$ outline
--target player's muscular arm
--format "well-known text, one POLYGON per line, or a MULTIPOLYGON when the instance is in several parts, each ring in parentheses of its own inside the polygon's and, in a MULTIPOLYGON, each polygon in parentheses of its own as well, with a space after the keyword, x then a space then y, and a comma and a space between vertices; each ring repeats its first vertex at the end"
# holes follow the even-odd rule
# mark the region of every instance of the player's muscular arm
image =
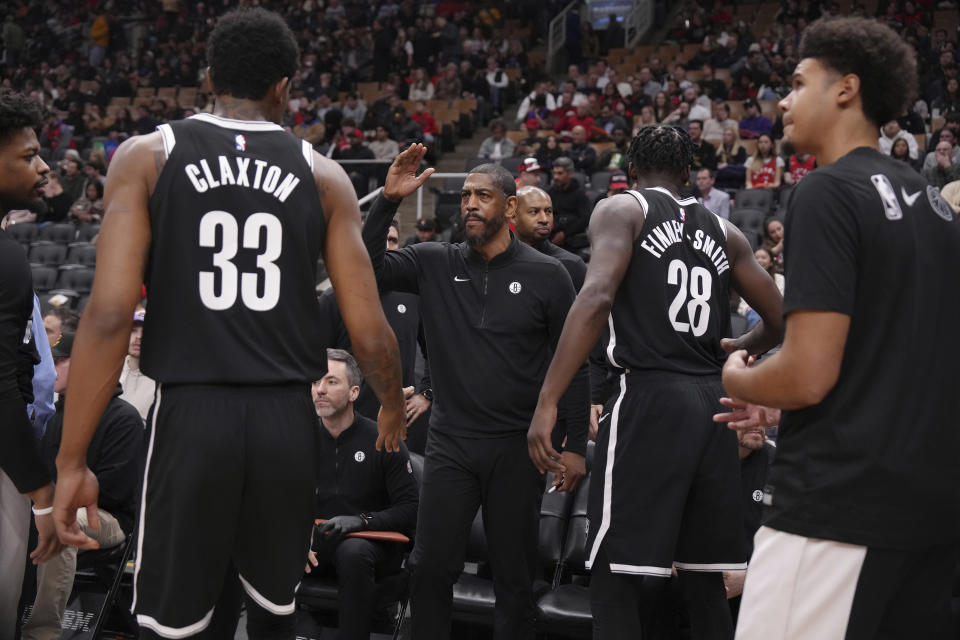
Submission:
POLYGON ((725 221, 727 232, 727 247, 732 266, 731 276, 733 287, 761 317, 761 322, 757 323, 751 330, 739 338, 722 340, 722 346, 728 352, 744 349, 751 355, 762 354, 779 343, 783 333, 782 310, 782 297, 773 279, 756 261, 752 249, 740 230, 730 223, 725 221))
POLYGON ((624 277, 631 260, 633 243, 642 228, 644 216, 638 202, 632 196, 624 194, 604 199, 597 206, 592 215, 589 228, 592 258, 589 264, 584 284, 568 315, 539 397, 538 406, 528 433, 528 445, 531 457, 540 470, 563 470, 551 459, 559 456, 550 446, 550 434, 554 426, 559 399, 587 358, 591 349, 599 338, 607 321, 618 288, 624 277))
POLYGON ((755 366, 746 367, 746 351, 738 351, 730 355, 723 371, 724 388, 730 396, 748 403, 789 410, 803 408, 821 402, 834 386, 839 377, 850 320, 849 316, 836 312, 801 310, 790 313, 787 319, 783 344, 780 351, 755 366))
POLYGON ((351 182, 339 165, 315 153, 315 179, 327 222, 327 232, 324 256, 344 323, 348 330, 355 355, 366 379, 374 391, 382 406, 378 426, 381 434, 377 444, 378 450, 384 443, 389 451, 399 451, 398 439, 405 436, 405 416, 399 351, 397 341, 384 316, 370 260, 361 238, 359 208, 351 182))
POLYGON ((117 148, 107 175, 104 196, 105 211, 97 249, 97 269, 90 299, 80 324, 72 351, 71 368, 73 373, 68 391, 62 439, 57 461, 58 475, 54 516, 59 534, 64 543, 86 548, 97 545, 81 532, 74 516, 78 507, 87 507, 91 525, 96 528, 97 481, 86 465, 87 449, 100 418, 115 389, 128 347, 131 317, 141 294, 141 287, 151 236, 148 209, 148 201, 162 163, 162 143, 159 133, 131 138, 117 148))

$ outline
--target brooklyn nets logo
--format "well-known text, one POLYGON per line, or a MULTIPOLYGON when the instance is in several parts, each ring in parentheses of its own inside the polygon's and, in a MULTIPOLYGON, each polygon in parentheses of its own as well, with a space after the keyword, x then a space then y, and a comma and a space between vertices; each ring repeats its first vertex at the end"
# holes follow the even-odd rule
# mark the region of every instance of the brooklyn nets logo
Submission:
POLYGON ((519 282, 515 281, 511 283, 508 288, 512 294, 519 294, 523 288, 519 282))

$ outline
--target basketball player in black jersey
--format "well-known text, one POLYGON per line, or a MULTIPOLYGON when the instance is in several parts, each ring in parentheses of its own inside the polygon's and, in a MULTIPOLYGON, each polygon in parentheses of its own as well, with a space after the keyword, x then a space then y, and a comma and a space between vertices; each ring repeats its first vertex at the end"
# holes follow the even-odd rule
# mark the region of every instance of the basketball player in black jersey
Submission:
POLYGON ((549 438, 557 413, 557 400, 607 324, 610 336, 606 351, 611 364, 622 369, 619 395, 610 417, 600 429, 589 499, 588 566, 592 571, 591 592, 595 639, 612 640, 638 638, 660 591, 676 566, 690 619, 693 638, 730 638, 733 631, 721 571, 745 567, 747 553, 742 538, 737 440, 712 423, 725 348, 761 353, 779 342, 781 298, 775 284, 754 259, 751 247, 738 229, 691 200, 677 195, 689 175, 693 146, 687 133, 676 127, 654 126, 641 129, 627 153, 630 171, 640 189, 607 198, 597 205, 590 222, 591 258, 584 286, 572 307, 544 383, 528 437, 533 461, 543 470, 557 466, 549 438), (751 332, 720 345, 730 331, 728 290, 731 285, 760 313, 762 320, 751 332))
MULTIPOLYGON (((819 168, 804 179, 791 196, 785 225, 786 329, 781 351, 749 368, 742 352, 732 354, 724 368, 724 388, 739 401, 783 409, 776 456, 764 490, 765 513, 746 580, 736 637, 749 640, 795 638, 953 638, 950 603, 960 524, 960 402, 957 372, 960 336, 955 324, 960 310, 954 275, 960 271, 960 222, 938 192, 913 171, 878 151, 877 129, 912 106, 917 79, 914 49, 891 29, 869 19, 818 20, 805 31, 790 94, 780 103, 787 136, 799 153, 815 154, 819 168)), ((744 410, 729 414, 732 421, 753 423, 744 410)))
POLYGON ((94 546, 77 528, 76 508, 96 514, 97 482, 84 462, 90 437, 120 373, 132 313, 145 280, 151 301, 143 336, 142 371, 159 382, 151 415, 137 544, 134 607, 143 637, 183 638, 208 629, 227 574, 238 575, 246 596, 250 638, 292 638, 294 634, 294 590, 300 578, 312 526, 316 421, 309 385, 326 371, 326 345, 315 290, 315 266, 322 250, 357 357, 382 404, 379 445, 396 451, 405 425, 397 344, 380 307, 370 262, 362 243, 357 199, 345 172, 279 127, 300 55, 293 34, 278 15, 261 9, 240 9, 221 16, 208 41, 208 81, 216 100, 214 112, 160 126, 157 132, 130 139, 118 148, 107 179, 95 285, 76 339, 62 444, 59 456, 55 516, 62 541, 86 548, 94 546))

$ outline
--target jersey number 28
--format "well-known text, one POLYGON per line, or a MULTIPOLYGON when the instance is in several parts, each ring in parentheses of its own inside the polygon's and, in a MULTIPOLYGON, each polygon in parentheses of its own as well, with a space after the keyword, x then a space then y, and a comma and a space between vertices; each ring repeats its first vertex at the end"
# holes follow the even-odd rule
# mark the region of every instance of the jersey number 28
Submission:
POLYGON ((679 332, 690 332, 698 338, 706 333, 709 323, 710 307, 709 303, 712 287, 712 275, 707 269, 697 266, 692 268, 689 272, 685 263, 678 259, 674 259, 669 263, 667 283, 671 285, 679 285, 679 289, 668 310, 669 318, 674 329, 679 332), (686 305, 688 322, 683 322, 677 319, 681 309, 686 305), (690 300, 687 302, 688 282, 690 300))
POLYGON ((199 276, 199 291, 201 300, 207 308, 218 311, 232 307, 236 301, 239 288, 242 303, 248 308, 255 311, 267 311, 275 307, 279 299, 281 272, 275 261, 282 253, 282 224, 276 216, 268 213, 254 213, 248 217, 243 227, 242 247, 246 249, 261 250, 261 230, 265 229, 265 245, 257 258, 258 273, 241 273, 232 261, 238 250, 239 227, 235 216, 223 211, 210 211, 201 218, 199 229, 199 243, 201 247, 216 248, 217 227, 221 228, 222 242, 221 250, 213 254, 213 266, 220 271, 220 290, 218 295, 215 287, 216 275, 215 271, 200 271, 199 276), (263 294, 259 295, 261 273, 263 277, 263 294))

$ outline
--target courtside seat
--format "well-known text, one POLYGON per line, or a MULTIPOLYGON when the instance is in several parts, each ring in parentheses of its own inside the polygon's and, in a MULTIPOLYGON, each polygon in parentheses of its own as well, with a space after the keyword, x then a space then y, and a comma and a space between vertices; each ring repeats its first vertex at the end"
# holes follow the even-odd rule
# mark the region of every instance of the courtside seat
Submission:
POLYGON ((592 620, 588 581, 589 571, 585 569, 587 528, 587 505, 591 475, 589 473, 576 490, 567 526, 563 550, 553 587, 539 598, 536 607, 537 628, 539 632, 573 638, 589 638, 592 633, 592 620))
POLYGON ((756 250, 762 243, 764 232, 764 220, 769 214, 767 211, 758 209, 735 206, 730 212, 730 222, 741 230, 753 249, 756 250))
POLYGON ((39 240, 46 240, 65 245, 75 241, 77 234, 77 227, 69 223, 48 224, 40 229, 38 237, 39 240))
POLYGON ((26 247, 38 239, 39 229, 35 223, 29 222, 25 223, 19 223, 7 225, 6 232, 15 238, 19 242, 26 247))
POLYGON ((56 243, 48 240, 41 240, 32 243, 28 254, 30 262, 35 264, 50 265, 55 266, 60 264, 65 260, 67 252, 67 247, 63 244, 56 243))

